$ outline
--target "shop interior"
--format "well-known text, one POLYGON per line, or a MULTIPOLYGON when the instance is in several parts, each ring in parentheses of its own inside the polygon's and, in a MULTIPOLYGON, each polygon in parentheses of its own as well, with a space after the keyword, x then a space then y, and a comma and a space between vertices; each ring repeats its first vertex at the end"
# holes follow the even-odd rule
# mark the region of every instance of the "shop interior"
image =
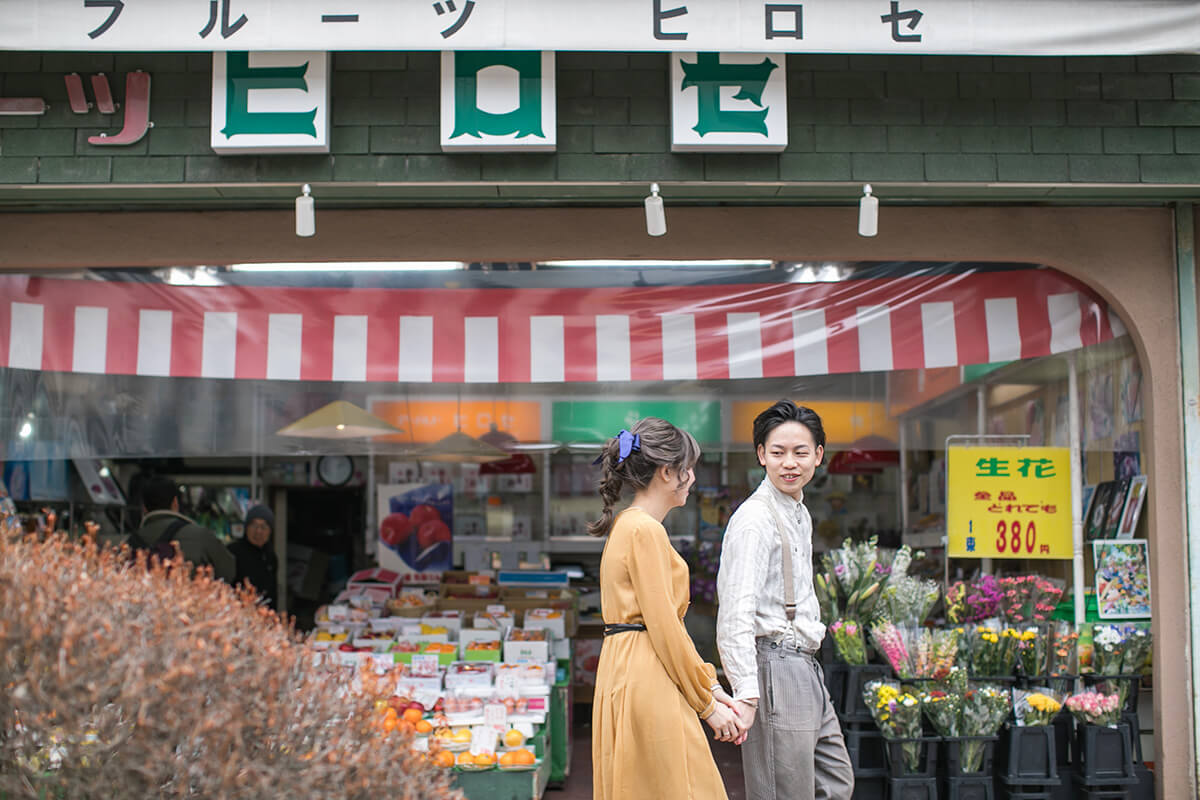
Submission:
MULTIPOLYGON (((715 663, 716 572, 721 536, 730 514, 764 477, 749 439, 755 413, 783 396, 819 411, 828 436, 824 462, 805 492, 817 559, 849 539, 915 551, 910 574, 945 582, 994 575, 1037 573, 1072 592, 1071 560, 950 558, 947 554, 947 454, 953 437, 1008 437, 1007 442, 1029 447, 1070 447, 1070 370, 1078 385, 1081 511, 1086 538, 1154 542, 1144 516, 1117 534, 1102 520, 1090 521, 1093 495, 1126 493, 1140 475, 1142 492, 1153 490, 1153 476, 1143 477, 1141 370, 1130 339, 1115 325, 1114 336, 1066 353, 979 364, 763 378, 531 383, 428 383, 231 380, 0 369, 4 491, 33 531, 53 512, 58 528, 80 536, 87 522, 98 524, 101 538, 116 543, 136 528, 142 515, 139 486, 150 475, 170 475, 182 487, 184 513, 229 542, 241 537, 247 508, 262 502, 275 512, 281 607, 307 632, 359 571, 384 563, 388 486, 449 485, 452 507, 448 567, 482 573, 518 570, 562 573, 578 593, 578 622, 570 674, 576 722, 585 721, 600 643, 598 569, 604 541, 586 535, 586 524, 598 515, 596 454, 603 441, 642 416, 663 416, 694 434, 704 449, 688 504, 670 513, 664 524, 692 571, 692 605, 686 622, 702 655, 715 663), (389 427, 351 437, 323 432, 294 435, 287 430, 337 401, 348 402, 389 427)), ((564 267, 545 265, 468 266, 464 271, 353 274, 213 272, 206 279, 247 288, 282 285, 307 288, 521 288, 775 283, 824 280, 849 290, 876 265, 830 265, 785 269, 781 261, 704 267, 671 265, 564 267)), ((1143 757, 1153 761, 1152 714, 1140 717, 1143 757)), ((1095 564, 1087 548, 1082 579, 1094 607, 1095 564)), ((198 281, 163 270, 136 275, 138 281, 198 281)), ((89 272, 79 278, 130 281, 131 275, 89 272)), ((888 266, 894 272, 926 265, 888 266)))

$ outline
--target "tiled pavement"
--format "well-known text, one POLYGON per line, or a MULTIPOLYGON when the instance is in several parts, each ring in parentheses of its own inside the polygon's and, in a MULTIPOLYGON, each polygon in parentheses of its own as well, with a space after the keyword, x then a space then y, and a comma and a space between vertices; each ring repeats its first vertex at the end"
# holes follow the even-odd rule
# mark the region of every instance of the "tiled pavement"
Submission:
MULTIPOLYGON (((575 710, 575 727, 573 731, 571 773, 561 788, 547 790, 544 800, 591 800, 593 795, 591 751, 590 705, 578 705, 575 710)), ((744 800, 743 774, 740 754, 736 746, 710 740, 710 745, 724 781, 729 800, 744 800)))

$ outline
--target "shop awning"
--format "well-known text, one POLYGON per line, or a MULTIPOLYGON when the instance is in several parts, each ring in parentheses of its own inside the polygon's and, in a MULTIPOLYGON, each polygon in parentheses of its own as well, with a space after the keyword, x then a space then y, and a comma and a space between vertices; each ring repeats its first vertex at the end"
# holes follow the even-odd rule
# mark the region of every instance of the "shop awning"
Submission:
POLYGON ((568 289, 318 289, 230 286, 204 287, 0 276, 0 366, 47 371, 225 379, 458 383, 528 383, 738 379, 944 367, 1032 358, 1070 351, 1122 335, 1126 329, 1092 290, 1052 269, 1032 268, 844 280, 836 283, 769 283, 568 289))

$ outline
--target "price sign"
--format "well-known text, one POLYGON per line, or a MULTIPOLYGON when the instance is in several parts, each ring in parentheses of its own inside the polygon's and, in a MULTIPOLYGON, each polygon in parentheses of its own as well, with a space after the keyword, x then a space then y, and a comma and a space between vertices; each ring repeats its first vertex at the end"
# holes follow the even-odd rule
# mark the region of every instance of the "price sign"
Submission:
POLYGON ((952 557, 1049 559, 1071 559, 1073 554, 1069 449, 1041 447, 950 447, 948 453, 947 476, 947 531, 948 553, 952 557))
POLYGON ((414 654, 412 657, 410 673, 415 677, 436 677, 438 674, 438 655, 414 654))
POLYGON ((414 693, 413 700, 422 704, 426 710, 433 709, 441 695, 439 691, 427 689, 421 689, 414 693))
POLYGON ((517 696, 518 676, 510 673, 513 671, 506 671, 505 673, 497 676, 495 682, 496 694, 500 697, 513 697, 517 696))
POLYGON ((501 733, 507 730, 507 711, 506 706, 502 703, 489 703, 484 706, 484 725, 492 728, 501 733))
POLYGON ((474 726, 471 730, 472 734, 470 749, 470 753, 476 756, 482 753, 495 754, 498 735, 496 729, 487 724, 474 726))

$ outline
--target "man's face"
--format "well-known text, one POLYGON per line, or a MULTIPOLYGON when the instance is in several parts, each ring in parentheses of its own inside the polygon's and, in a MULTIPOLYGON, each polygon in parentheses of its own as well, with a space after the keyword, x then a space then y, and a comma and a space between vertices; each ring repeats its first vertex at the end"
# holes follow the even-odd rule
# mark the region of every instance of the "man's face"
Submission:
POLYGON ((816 445, 810 430, 800 422, 788 421, 774 428, 767 437, 764 445, 759 446, 757 452, 759 463, 765 468, 767 476, 776 489, 797 500, 801 499, 803 488, 812 478, 823 457, 823 447, 816 445))

